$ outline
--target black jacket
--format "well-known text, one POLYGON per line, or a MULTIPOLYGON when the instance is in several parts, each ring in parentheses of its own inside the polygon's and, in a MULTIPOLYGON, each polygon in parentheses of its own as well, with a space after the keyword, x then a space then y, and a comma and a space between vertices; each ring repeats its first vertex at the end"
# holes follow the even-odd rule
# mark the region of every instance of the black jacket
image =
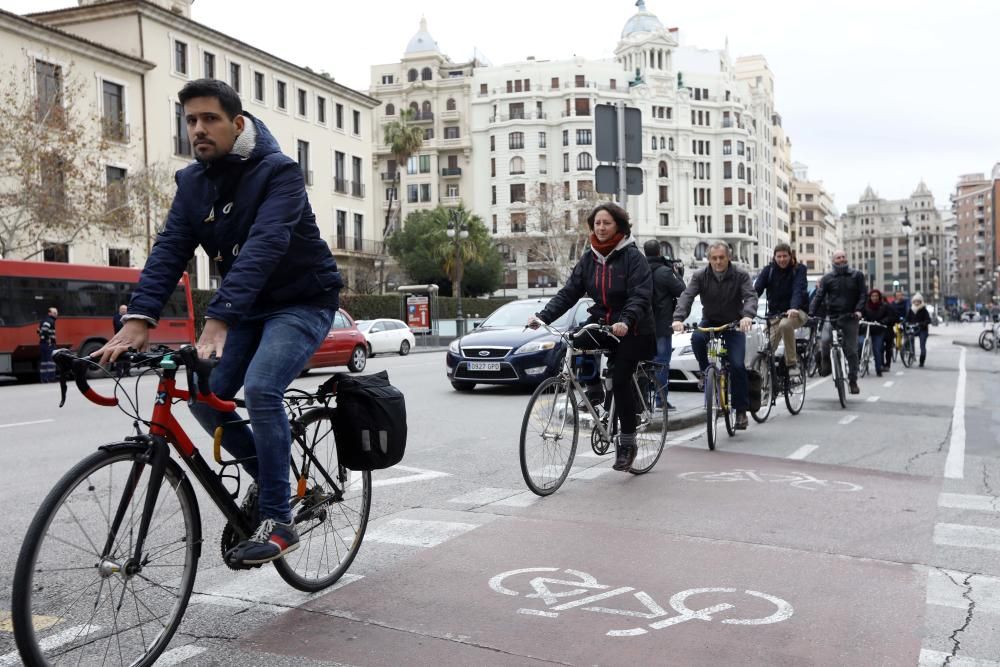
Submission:
POLYGON ((710 264, 694 272, 685 290, 679 299, 673 317, 674 321, 683 322, 689 315, 694 296, 700 295, 703 321, 710 326, 721 326, 746 317, 755 317, 757 310, 758 298, 748 273, 731 262, 721 281, 716 279, 710 264))
POLYGON ((41 344, 56 345, 56 320, 50 315, 46 315, 41 321, 38 330, 39 340, 41 344))
POLYGON ((824 275, 820 280, 809 308, 809 315, 814 316, 820 307, 825 308, 826 314, 832 318, 847 314, 861 311, 867 299, 867 290, 865 278, 861 272, 854 269, 849 269, 844 273, 838 273, 834 270, 824 275))
POLYGON ((768 316, 782 314, 791 309, 804 310, 808 309, 807 286, 807 270, 805 264, 798 264, 782 269, 773 261, 758 274, 754 287, 758 296, 767 291, 767 312, 768 316))
POLYGON ((222 283, 207 307, 207 316, 233 325, 248 314, 274 309, 286 305, 315 305, 337 309, 342 280, 329 246, 322 238, 306 194, 302 167, 280 151, 278 144, 262 122, 246 113, 247 127, 231 153, 213 163, 195 162, 176 174, 177 190, 163 231, 158 235, 128 309, 128 315, 142 315, 156 320, 199 244, 223 275, 222 283))
POLYGON ((672 335, 671 325, 677 299, 684 291, 685 285, 676 274, 670 264, 662 257, 646 257, 652 274, 653 288, 652 305, 655 327, 655 333, 658 338, 672 335))
MULTIPOLYGON (((870 303, 866 301, 864 308, 861 312, 864 320, 880 323, 890 328, 898 319, 895 311, 890 305, 883 301, 880 301, 877 308, 871 308, 870 303)), ((879 334, 886 333, 887 329, 879 329, 875 328, 872 333, 879 334)))
POLYGON ((931 320, 930 315, 926 307, 925 307, 915 311, 911 308, 906 311, 905 320, 906 324, 918 324, 921 331, 928 331, 931 320))
POLYGON ((544 323, 550 323, 569 309, 585 294, 591 297, 595 303, 589 310, 591 316, 590 321, 610 325, 620 321, 628 326, 630 333, 652 335, 654 331, 651 303, 652 291, 652 281, 649 266, 644 255, 636 246, 633 237, 625 237, 606 258, 589 248, 577 263, 563 288, 557 293, 537 315, 544 323))

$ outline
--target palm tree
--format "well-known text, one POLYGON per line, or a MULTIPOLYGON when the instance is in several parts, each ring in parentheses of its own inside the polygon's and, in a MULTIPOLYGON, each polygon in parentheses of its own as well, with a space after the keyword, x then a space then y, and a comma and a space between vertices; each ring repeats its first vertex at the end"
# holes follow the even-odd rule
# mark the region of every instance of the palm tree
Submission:
POLYGON ((421 149, 424 138, 424 131, 421 127, 410 124, 414 116, 414 111, 410 109, 401 109, 398 120, 394 120, 384 125, 384 143, 388 145, 396 161, 396 168, 393 181, 394 186, 390 196, 383 232, 383 240, 389 232, 392 220, 393 193, 399 193, 401 186, 401 171, 405 169, 409 157, 421 149))
POLYGON ((453 296, 461 298, 462 280, 465 264, 481 260, 480 248, 472 234, 472 224, 484 225, 477 215, 471 214, 461 204, 456 208, 446 210, 442 206, 435 210, 435 216, 443 218, 444 226, 448 231, 448 235, 438 237, 434 252, 440 259, 442 268, 453 284, 453 296))

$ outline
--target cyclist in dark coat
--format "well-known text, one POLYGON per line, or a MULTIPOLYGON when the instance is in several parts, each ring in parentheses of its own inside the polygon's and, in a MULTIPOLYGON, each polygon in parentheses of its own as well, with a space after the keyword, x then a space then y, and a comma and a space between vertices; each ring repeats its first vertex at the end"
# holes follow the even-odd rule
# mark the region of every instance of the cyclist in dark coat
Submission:
MULTIPOLYGON (((866 299, 867 291, 864 274, 849 267, 846 252, 842 249, 837 249, 832 256, 833 270, 821 277, 810 307, 810 316, 815 316, 818 309, 824 307, 831 322, 838 323, 843 331, 842 345, 848 362, 848 375, 850 394, 857 394, 861 392, 857 383, 858 365, 858 323, 866 299)), ((823 325, 821 341, 821 374, 829 376, 830 350, 832 342, 832 323, 828 322, 823 325)))
POLYGON ((872 289, 862 311, 862 319, 871 322, 882 325, 881 327, 871 326, 870 333, 877 376, 881 377, 885 367, 883 355, 883 345, 887 334, 896 320, 895 310, 883 300, 881 291, 877 289, 872 289))
POLYGON ((529 320, 528 326, 537 327, 536 319, 548 324, 564 313, 586 294, 594 300, 589 321, 611 326, 612 333, 621 340, 616 345, 612 340, 600 341, 600 347, 613 347, 609 360, 616 411, 620 426, 620 436, 614 470, 628 470, 636 456, 636 406, 631 383, 639 361, 652 359, 656 350, 651 302, 652 280, 648 263, 637 247, 632 236, 627 212, 616 204, 606 203, 596 207, 587 218, 591 230, 590 247, 579 260, 563 288, 547 304, 545 308, 529 320))
MULTIPOLYGON (((248 566, 275 560, 299 545, 290 505, 289 473, 291 434, 283 403, 283 393, 327 335, 338 305, 342 280, 329 247, 321 237, 305 189, 302 167, 284 154, 264 124, 244 111, 238 94, 222 81, 203 79, 187 83, 178 95, 197 160, 175 175, 178 187, 163 231, 159 234, 125 315, 123 328, 96 354, 105 363, 130 348, 143 349, 148 341, 148 328, 156 325, 161 311, 199 244, 222 274, 222 283, 209 303, 204 328, 197 344, 199 357, 217 356, 220 360, 211 377, 212 392, 229 400, 243 387, 252 429, 244 425, 225 428, 222 443, 255 480, 244 500, 244 510, 261 520, 255 534, 226 554, 229 564, 248 566)), ((223 414, 198 401, 191 410, 210 434, 221 424, 241 420, 237 412, 223 414)))

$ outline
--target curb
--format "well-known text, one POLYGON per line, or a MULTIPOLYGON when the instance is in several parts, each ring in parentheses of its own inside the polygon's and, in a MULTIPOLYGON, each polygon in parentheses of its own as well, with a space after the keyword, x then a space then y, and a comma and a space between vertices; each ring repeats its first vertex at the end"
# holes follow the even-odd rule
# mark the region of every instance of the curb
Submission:
POLYGON ((676 415, 668 415, 668 432, 676 431, 686 429, 698 425, 703 425, 705 422, 705 417, 703 409, 697 408, 698 409, 682 411, 676 415))

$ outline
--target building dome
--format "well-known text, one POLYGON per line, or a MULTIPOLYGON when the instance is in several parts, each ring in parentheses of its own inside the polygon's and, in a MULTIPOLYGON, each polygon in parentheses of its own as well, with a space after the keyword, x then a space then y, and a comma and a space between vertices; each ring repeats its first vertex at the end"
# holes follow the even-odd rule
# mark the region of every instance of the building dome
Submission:
POLYGON ((624 38, 636 33, 651 33, 663 30, 663 25, 657 16, 647 10, 645 4, 644 0, 639 0, 635 3, 638 8, 638 12, 627 21, 622 31, 621 37, 624 38))
POLYGON ((426 19, 422 17, 420 23, 420 27, 410 40, 403 55, 405 55, 439 50, 436 42, 428 32, 426 19))

